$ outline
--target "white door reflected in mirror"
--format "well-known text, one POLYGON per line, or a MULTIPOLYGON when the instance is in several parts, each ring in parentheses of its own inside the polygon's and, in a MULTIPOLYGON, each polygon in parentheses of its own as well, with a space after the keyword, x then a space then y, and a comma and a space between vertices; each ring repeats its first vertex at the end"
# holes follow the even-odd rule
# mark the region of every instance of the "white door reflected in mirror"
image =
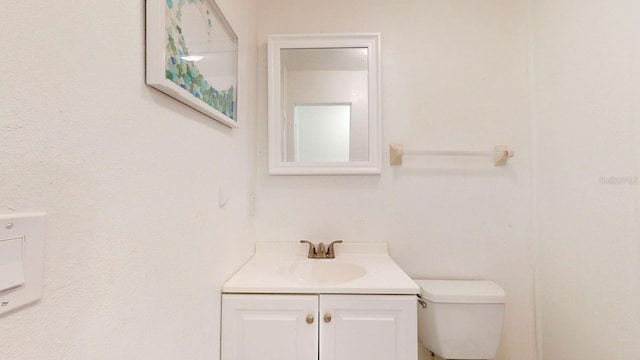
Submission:
POLYGON ((313 162, 320 161, 350 161, 351 105, 321 105, 294 105, 294 161, 309 161, 313 162))

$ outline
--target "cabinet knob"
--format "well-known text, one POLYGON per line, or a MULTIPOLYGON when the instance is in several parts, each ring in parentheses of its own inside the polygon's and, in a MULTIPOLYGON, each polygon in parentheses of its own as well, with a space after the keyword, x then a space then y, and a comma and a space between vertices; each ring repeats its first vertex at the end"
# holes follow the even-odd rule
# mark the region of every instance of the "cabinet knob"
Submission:
POLYGON ((313 324, 314 320, 315 320, 313 315, 308 315, 306 318, 306 323, 309 324, 313 324))
POLYGON ((329 314, 325 314, 323 320, 324 318, 324 322, 327 323, 331 322, 332 318, 333 317, 329 314))

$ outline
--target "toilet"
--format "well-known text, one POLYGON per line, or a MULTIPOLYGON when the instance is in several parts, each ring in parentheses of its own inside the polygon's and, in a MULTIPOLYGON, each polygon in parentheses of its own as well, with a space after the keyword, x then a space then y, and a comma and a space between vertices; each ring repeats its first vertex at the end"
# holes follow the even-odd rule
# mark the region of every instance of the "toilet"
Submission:
POLYGON ((418 329, 419 339, 426 348, 443 359, 470 360, 494 359, 497 351, 503 327, 505 300, 506 296, 504 290, 498 285, 492 281, 442 280, 419 280, 414 280, 421 288, 421 299, 418 311, 418 329))

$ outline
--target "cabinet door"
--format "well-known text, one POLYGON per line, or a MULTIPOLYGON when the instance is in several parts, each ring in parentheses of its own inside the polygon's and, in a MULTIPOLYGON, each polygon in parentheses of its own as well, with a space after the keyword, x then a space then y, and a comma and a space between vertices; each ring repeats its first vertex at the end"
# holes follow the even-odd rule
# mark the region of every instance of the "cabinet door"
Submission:
POLYGON ((353 360, 357 359, 378 360, 417 360, 417 308, 415 295, 320 295, 320 360, 353 360))
POLYGON ((246 295, 222 294, 222 327, 221 360, 318 360, 318 297, 314 295, 246 295), (313 316, 312 324, 307 323, 307 316, 313 316))

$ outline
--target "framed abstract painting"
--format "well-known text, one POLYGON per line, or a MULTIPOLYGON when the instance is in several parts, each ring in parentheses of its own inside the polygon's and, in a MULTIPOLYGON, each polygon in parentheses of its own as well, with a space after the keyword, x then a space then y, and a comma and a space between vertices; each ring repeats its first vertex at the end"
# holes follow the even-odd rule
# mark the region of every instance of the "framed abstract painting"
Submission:
POLYGON ((146 83, 155 88, 229 127, 237 127, 237 94, 238 38, 214 0, 146 0, 146 83))

